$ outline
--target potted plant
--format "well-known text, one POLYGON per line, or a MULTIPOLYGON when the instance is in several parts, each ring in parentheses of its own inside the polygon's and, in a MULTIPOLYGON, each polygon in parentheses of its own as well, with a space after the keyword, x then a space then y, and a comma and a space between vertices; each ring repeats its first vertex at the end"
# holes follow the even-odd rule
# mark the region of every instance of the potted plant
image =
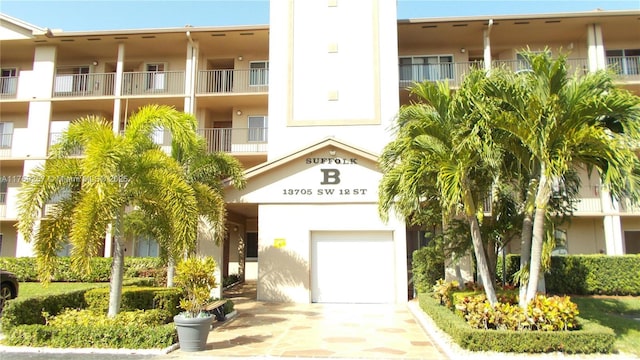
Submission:
POLYGON ((174 317, 174 322, 177 329, 180 348, 184 351, 201 351, 205 349, 210 326, 213 320, 213 316, 204 311, 204 308, 209 301, 211 290, 216 287, 216 279, 214 273, 217 266, 215 260, 211 257, 189 257, 180 262, 176 267, 175 284, 185 290, 186 295, 180 302, 180 306, 184 311, 174 317))

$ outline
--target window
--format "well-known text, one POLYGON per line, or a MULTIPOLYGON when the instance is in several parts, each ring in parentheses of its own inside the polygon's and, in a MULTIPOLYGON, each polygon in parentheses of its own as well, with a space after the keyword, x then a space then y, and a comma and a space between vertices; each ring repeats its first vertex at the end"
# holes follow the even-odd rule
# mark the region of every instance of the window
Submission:
POLYGON ((15 95, 17 88, 17 68, 2 68, 0 71, 0 95, 15 95))
POLYGON ((146 67, 147 74, 146 87, 147 90, 165 90, 165 65, 161 63, 155 63, 153 64, 147 64, 146 67))
POLYGON ((267 122, 267 116, 248 116, 248 142, 266 142, 267 122))
POLYGON ((12 143, 13 126, 13 122, 0 122, 0 149, 3 149, 10 148, 12 143))
POLYGON ((75 67, 61 68, 57 69, 57 72, 54 85, 54 91, 57 93, 71 93, 86 92, 88 89, 89 66, 83 66, 81 67, 75 67))
POLYGON ((246 258, 257 258, 258 256, 258 233, 254 232, 249 232, 245 235, 247 235, 246 252, 246 258))
POLYGON ((438 55, 436 56, 425 56, 403 57, 399 57, 400 69, 400 80, 404 82, 421 82, 425 80, 434 81, 450 79, 454 79, 453 60, 453 55, 438 55))
POLYGON ((62 246, 62 248, 57 252, 57 256, 62 257, 67 257, 71 255, 72 245, 66 240, 62 246))
POLYGON ((268 71, 269 65, 268 61, 261 61, 257 62, 250 62, 250 86, 261 86, 268 85, 268 71))
POLYGON ((555 246, 551 254, 554 255, 564 255, 568 254, 567 239, 567 234, 566 230, 555 229, 554 234, 555 242, 555 246))
POLYGON ((136 256, 141 257, 158 257, 159 250, 159 246, 156 240, 149 238, 141 237, 137 239, 136 246, 136 256))
POLYGON ((640 75, 640 49, 624 49, 620 50, 606 50, 607 63, 609 67, 619 75, 640 75))
POLYGON ((5 179, 0 179, 0 204, 4 205, 6 202, 7 191, 8 183, 5 179))

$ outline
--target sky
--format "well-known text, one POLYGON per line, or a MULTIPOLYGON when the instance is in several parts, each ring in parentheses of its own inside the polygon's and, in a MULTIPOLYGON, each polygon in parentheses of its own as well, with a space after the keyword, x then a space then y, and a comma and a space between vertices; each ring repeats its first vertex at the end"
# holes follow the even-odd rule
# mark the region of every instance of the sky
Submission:
MULTIPOLYGON (((131 29, 181 27, 186 25, 201 26, 262 25, 269 24, 269 0, 74 0, 0 0, 0 12, 36 26, 67 31, 131 29)), ((554 1, 534 0, 505 0, 499 1, 477 0, 398 0, 398 19, 487 15, 534 14, 557 12, 590 11, 595 9, 612 10, 640 10, 640 0, 558 0, 554 1)), ((370 0, 347 0, 351 1, 372 1, 370 0)))

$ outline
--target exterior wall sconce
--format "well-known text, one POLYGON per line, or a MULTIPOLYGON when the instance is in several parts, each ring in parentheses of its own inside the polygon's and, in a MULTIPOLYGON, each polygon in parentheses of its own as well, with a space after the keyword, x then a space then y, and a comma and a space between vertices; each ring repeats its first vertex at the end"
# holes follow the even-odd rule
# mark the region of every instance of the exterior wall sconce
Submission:
POLYGON ((238 56, 237 60, 238 58, 238 61, 243 61, 243 56, 238 56))
POLYGON ((237 110, 236 113, 237 116, 241 116, 243 114, 241 110, 237 110))
POLYGON ((99 64, 97 60, 96 62, 95 59, 92 63, 93 66, 97 66, 99 64))
POLYGON ((466 51, 466 47, 465 49, 464 47, 460 49, 461 54, 462 53, 465 53, 466 51))

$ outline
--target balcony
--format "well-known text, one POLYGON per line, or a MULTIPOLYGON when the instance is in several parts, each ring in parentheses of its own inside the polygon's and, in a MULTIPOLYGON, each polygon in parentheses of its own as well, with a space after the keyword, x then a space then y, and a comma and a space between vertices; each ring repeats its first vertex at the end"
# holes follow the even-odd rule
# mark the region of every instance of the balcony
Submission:
POLYGON ((115 73, 94 73, 92 74, 70 74, 56 75, 54 82, 53 98, 76 97, 89 97, 114 96, 115 78, 115 73))
POLYGON ((144 72, 127 72, 123 74, 123 81, 122 96, 138 96, 161 95, 185 95, 185 71, 146 71, 144 72))
POLYGON ((0 77, 0 99, 14 99, 16 98, 18 82, 18 76, 11 76, 9 77, 0 77))
POLYGON ((230 69, 222 69, 218 70, 203 70, 198 72, 196 94, 226 94, 249 93, 260 93, 268 91, 268 69, 242 69, 238 70, 230 69))
MULTIPOLYGON (((584 58, 577 58, 573 59, 567 59, 566 62, 567 68, 567 72, 569 76, 583 75, 587 73, 589 68, 588 65, 588 59, 584 58)), ((509 69, 514 72, 528 71, 530 67, 527 63, 522 60, 497 60, 492 62, 492 68, 504 68, 509 69)))
POLYGON ((206 141, 207 152, 250 153, 261 153, 267 151, 267 128, 204 128, 197 131, 206 141))
POLYGON ((613 70, 615 74, 618 74, 620 80, 627 81, 640 81, 640 56, 607 56, 607 64, 608 68, 613 70))

